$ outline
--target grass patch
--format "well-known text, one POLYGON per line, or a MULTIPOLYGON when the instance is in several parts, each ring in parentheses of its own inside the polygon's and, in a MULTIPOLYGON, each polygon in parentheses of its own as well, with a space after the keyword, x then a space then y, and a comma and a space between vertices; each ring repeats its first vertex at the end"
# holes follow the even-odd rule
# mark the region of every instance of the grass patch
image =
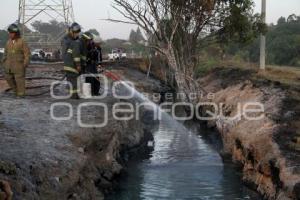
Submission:
POLYGON ((276 81, 289 86, 296 87, 300 87, 300 68, 298 67, 277 66, 267 66, 266 71, 262 72, 258 72, 260 73, 258 75, 262 78, 264 78, 272 81, 276 81))
POLYGON ((283 66, 279 66, 269 65, 267 66, 265 71, 260 71, 258 63, 250 63, 244 62, 239 59, 227 59, 223 60, 210 57, 200 61, 195 73, 199 79, 207 74, 213 69, 219 67, 244 70, 247 71, 248 69, 257 73, 252 74, 259 79, 265 80, 269 80, 275 82, 280 82, 281 84, 293 87, 300 88, 300 67, 283 66))
POLYGON ((208 72, 217 67, 220 65, 220 60, 218 60, 214 58, 211 57, 205 60, 201 60, 198 65, 196 69, 196 76, 197 78, 205 76, 208 72))

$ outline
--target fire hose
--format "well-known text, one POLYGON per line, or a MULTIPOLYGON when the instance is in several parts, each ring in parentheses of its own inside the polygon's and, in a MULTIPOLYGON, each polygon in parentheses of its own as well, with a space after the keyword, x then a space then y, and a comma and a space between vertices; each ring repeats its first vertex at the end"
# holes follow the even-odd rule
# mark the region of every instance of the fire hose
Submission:
MULTIPOLYGON (((66 76, 63 76, 63 77, 59 79, 60 78, 48 77, 26 77, 26 80, 41 80, 45 79, 52 80, 62 81, 64 80, 66 76)), ((26 96, 32 97, 41 96, 50 92, 50 89, 48 89, 48 90, 38 94, 26 94, 26 96)), ((35 89, 47 87, 49 87, 52 85, 42 85, 38 86, 34 86, 26 87, 26 89, 35 89)), ((11 89, 11 88, 4 90, 5 93, 6 91, 6 93, 12 90, 11 89)), ((58 85, 54 86, 54 88, 58 87, 56 86, 58 85)), ((2 78, 1 76, 0 79, 2 78)))
MULTIPOLYGON (((108 70, 103 70, 102 73, 108 78, 109 78, 114 81, 120 81, 121 79, 121 77, 114 73, 108 70)), ((63 81, 66 77, 66 75, 63 76, 63 77, 59 79, 60 78, 48 77, 26 77, 26 80, 40 80, 45 79, 52 80, 63 81)), ((48 90, 41 93, 35 94, 28 94, 25 96, 34 97, 41 96, 50 92, 50 89, 48 89, 48 90)), ((42 85, 38 86, 34 86, 26 87, 26 89, 35 89, 47 87, 49 87, 52 85, 42 85)), ((94 74, 90 73, 87 73, 87 75, 92 76, 95 78, 99 78, 94 74)), ((4 90, 6 93, 12 90, 11 89, 11 88, 4 90)), ((5 78, 2 76, 0 76, 0 80, 2 80, 5 78)), ((58 87, 60 85, 55 85, 54 88, 58 87)))

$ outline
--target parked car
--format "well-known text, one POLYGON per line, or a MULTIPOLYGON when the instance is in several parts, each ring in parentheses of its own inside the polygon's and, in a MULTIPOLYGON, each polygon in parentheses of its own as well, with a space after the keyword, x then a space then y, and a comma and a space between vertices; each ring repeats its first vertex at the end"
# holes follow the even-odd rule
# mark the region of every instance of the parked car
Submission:
POLYGON ((51 52, 47 51, 49 52, 44 52, 45 54, 45 58, 48 60, 52 58, 53 58, 53 52, 51 52))
POLYGON ((35 49, 31 52, 32 60, 49 60, 53 58, 53 52, 49 51, 45 51, 42 49, 35 49))
POLYGON ((110 60, 119 60, 127 58, 127 54, 125 53, 120 49, 114 49, 113 48, 112 53, 108 54, 109 61, 110 60))
POLYGON ((44 51, 41 49, 33 49, 35 50, 31 51, 31 56, 33 60, 41 60, 45 58, 44 51))

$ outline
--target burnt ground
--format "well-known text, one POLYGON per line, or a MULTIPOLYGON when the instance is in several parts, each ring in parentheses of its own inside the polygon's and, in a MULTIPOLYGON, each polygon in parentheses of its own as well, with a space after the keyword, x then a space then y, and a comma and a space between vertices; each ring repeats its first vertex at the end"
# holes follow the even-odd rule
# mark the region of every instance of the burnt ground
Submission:
MULTIPOLYGON (((0 179, 8 182, 14 195, 12 199, 103 199, 105 194, 111 190, 114 183, 114 177, 121 172, 122 166, 120 161, 122 152, 141 145, 147 136, 145 130, 145 126, 140 120, 118 121, 113 118, 110 112, 114 103, 121 101, 110 95, 99 101, 108 106, 108 125, 102 128, 80 128, 77 122, 78 118, 77 110, 80 103, 89 102, 89 100, 56 100, 51 98, 49 94, 49 86, 51 82, 63 78, 62 67, 59 63, 52 64, 33 64, 27 71, 27 97, 17 100, 12 92, 4 92, 7 88, 5 81, 0 80, 0 179), (59 121, 51 119, 50 114, 51 105, 58 102, 71 103, 75 116, 68 120, 59 121)), ((145 74, 121 69, 115 70, 124 78, 132 76, 138 87, 150 91, 155 90, 159 91, 160 82, 152 79, 145 79, 145 74)), ((104 111, 101 107, 88 107, 83 109, 82 120, 90 124, 103 122, 105 118, 104 111)), ((66 117, 69 113, 67 107, 59 107, 54 110, 55 116, 66 117)), ((0 195, 6 191, 0 184, 0 195)))

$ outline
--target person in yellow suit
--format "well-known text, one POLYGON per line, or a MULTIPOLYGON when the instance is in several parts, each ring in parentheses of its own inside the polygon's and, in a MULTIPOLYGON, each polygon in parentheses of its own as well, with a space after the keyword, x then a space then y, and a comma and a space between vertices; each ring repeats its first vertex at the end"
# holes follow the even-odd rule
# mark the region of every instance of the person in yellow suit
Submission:
POLYGON ((8 28, 9 35, 9 39, 6 44, 3 59, 2 61, 4 66, 5 78, 8 84, 18 97, 25 97, 25 71, 30 61, 30 50, 28 46, 25 41, 21 38, 20 31, 19 27, 15 24, 11 24, 8 28))

